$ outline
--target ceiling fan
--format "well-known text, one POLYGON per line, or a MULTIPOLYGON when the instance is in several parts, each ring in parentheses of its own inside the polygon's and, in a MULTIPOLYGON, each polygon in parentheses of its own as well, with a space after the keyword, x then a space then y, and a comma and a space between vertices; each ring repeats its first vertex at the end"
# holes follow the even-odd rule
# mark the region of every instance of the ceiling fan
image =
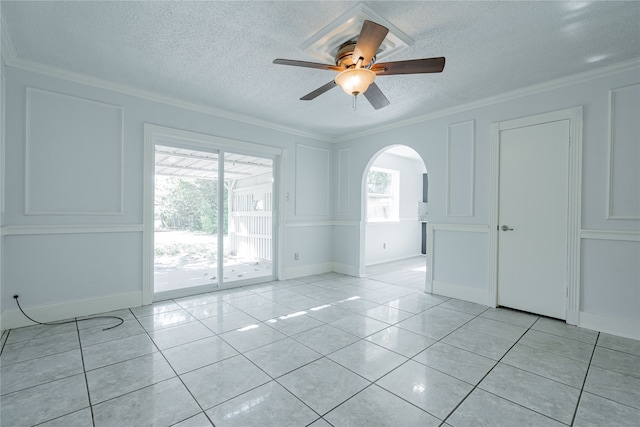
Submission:
POLYGON ((340 46, 335 58, 336 65, 285 59, 274 59, 273 64, 286 65, 335 71, 339 73, 334 79, 299 99, 304 100, 312 100, 336 86, 340 86, 347 94, 354 96, 354 107, 355 105, 355 98, 362 93, 376 110, 389 105, 389 101, 374 81, 377 76, 405 74, 438 73, 443 71, 445 63, 445 57, 428 58, 381 63, 375 63, 376 53, 389 31, 386 27, 365 19, 360 33, 356 41, 348 41, 340 46))

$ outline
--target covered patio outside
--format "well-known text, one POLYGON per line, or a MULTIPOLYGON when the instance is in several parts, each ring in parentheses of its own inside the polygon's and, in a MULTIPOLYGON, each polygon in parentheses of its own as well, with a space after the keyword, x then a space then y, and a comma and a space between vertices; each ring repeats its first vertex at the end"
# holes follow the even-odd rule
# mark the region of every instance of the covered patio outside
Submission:
POLYGON ((156 145, 155 160, 154 293, 180 290, 196 286, 216 286, 220 284, 272 275, 273 268, 272 247, 272 212, 273 160, 224 152, 224 162, 219 162, 219 153, 198 151, 168 146, 156 145), (218 233, 222 233, 222 278, 218 271, 218 233), (219 173, 219 164, 224 164, 223 174, 219 173), (222 185, 218 185, 219 176, 224 176, 222 185), (218 205, 222 201, 221 215, 218 214, 218 205), (221 198, 218 191, 223 193, 221 198))

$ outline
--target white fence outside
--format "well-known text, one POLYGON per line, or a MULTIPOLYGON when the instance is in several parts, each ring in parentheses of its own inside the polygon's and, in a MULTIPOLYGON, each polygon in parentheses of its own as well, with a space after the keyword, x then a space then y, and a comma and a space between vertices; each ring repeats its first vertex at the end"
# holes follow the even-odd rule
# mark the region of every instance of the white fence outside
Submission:
POLYGON ((230 255, 252 260, 272 261, 272 194, 271 185, 230 191, 229 198, 230 202, 228 224, 229 247, 230 255))

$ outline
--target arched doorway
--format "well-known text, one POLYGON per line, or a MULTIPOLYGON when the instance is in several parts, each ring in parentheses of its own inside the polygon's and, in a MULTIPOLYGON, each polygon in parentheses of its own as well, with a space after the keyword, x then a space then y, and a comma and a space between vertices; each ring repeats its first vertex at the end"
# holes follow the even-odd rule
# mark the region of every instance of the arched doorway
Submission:
POLYGON ((426 231, 425 218, 419 218, 419 210, 425 210, 424 200, 426 196, 426 165, 420 155, 413 148, 403 145, 394 145, 377 152, 370 160, 363 174, 361 189, 361 208, 362 229, 360 246, 360 275, 392 283, 424 289, 426 274, 426 258, 423 250, 426 231))

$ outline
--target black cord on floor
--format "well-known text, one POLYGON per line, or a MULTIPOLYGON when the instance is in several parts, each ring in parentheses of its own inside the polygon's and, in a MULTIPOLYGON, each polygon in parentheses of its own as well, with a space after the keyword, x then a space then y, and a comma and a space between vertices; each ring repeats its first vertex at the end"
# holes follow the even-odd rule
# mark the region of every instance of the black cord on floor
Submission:
POLYGON ((116 319, 121 322, 113 326, 102 329, 104 331, 112 329, 118 327, 124 323, 124 319, 120 317, 108 315, 106 316, 103 315, 84 318, 80 319, 74 318, 74 320, 63 321, 53 322, 40 322, 35 320, 25 313, 20 304, 18 295, 14 295, 14 299, 15 299, 19 309, 26 318, 37 324, 51 326, 73 323, 77 321, 84 321, 98 319, 116 319))

